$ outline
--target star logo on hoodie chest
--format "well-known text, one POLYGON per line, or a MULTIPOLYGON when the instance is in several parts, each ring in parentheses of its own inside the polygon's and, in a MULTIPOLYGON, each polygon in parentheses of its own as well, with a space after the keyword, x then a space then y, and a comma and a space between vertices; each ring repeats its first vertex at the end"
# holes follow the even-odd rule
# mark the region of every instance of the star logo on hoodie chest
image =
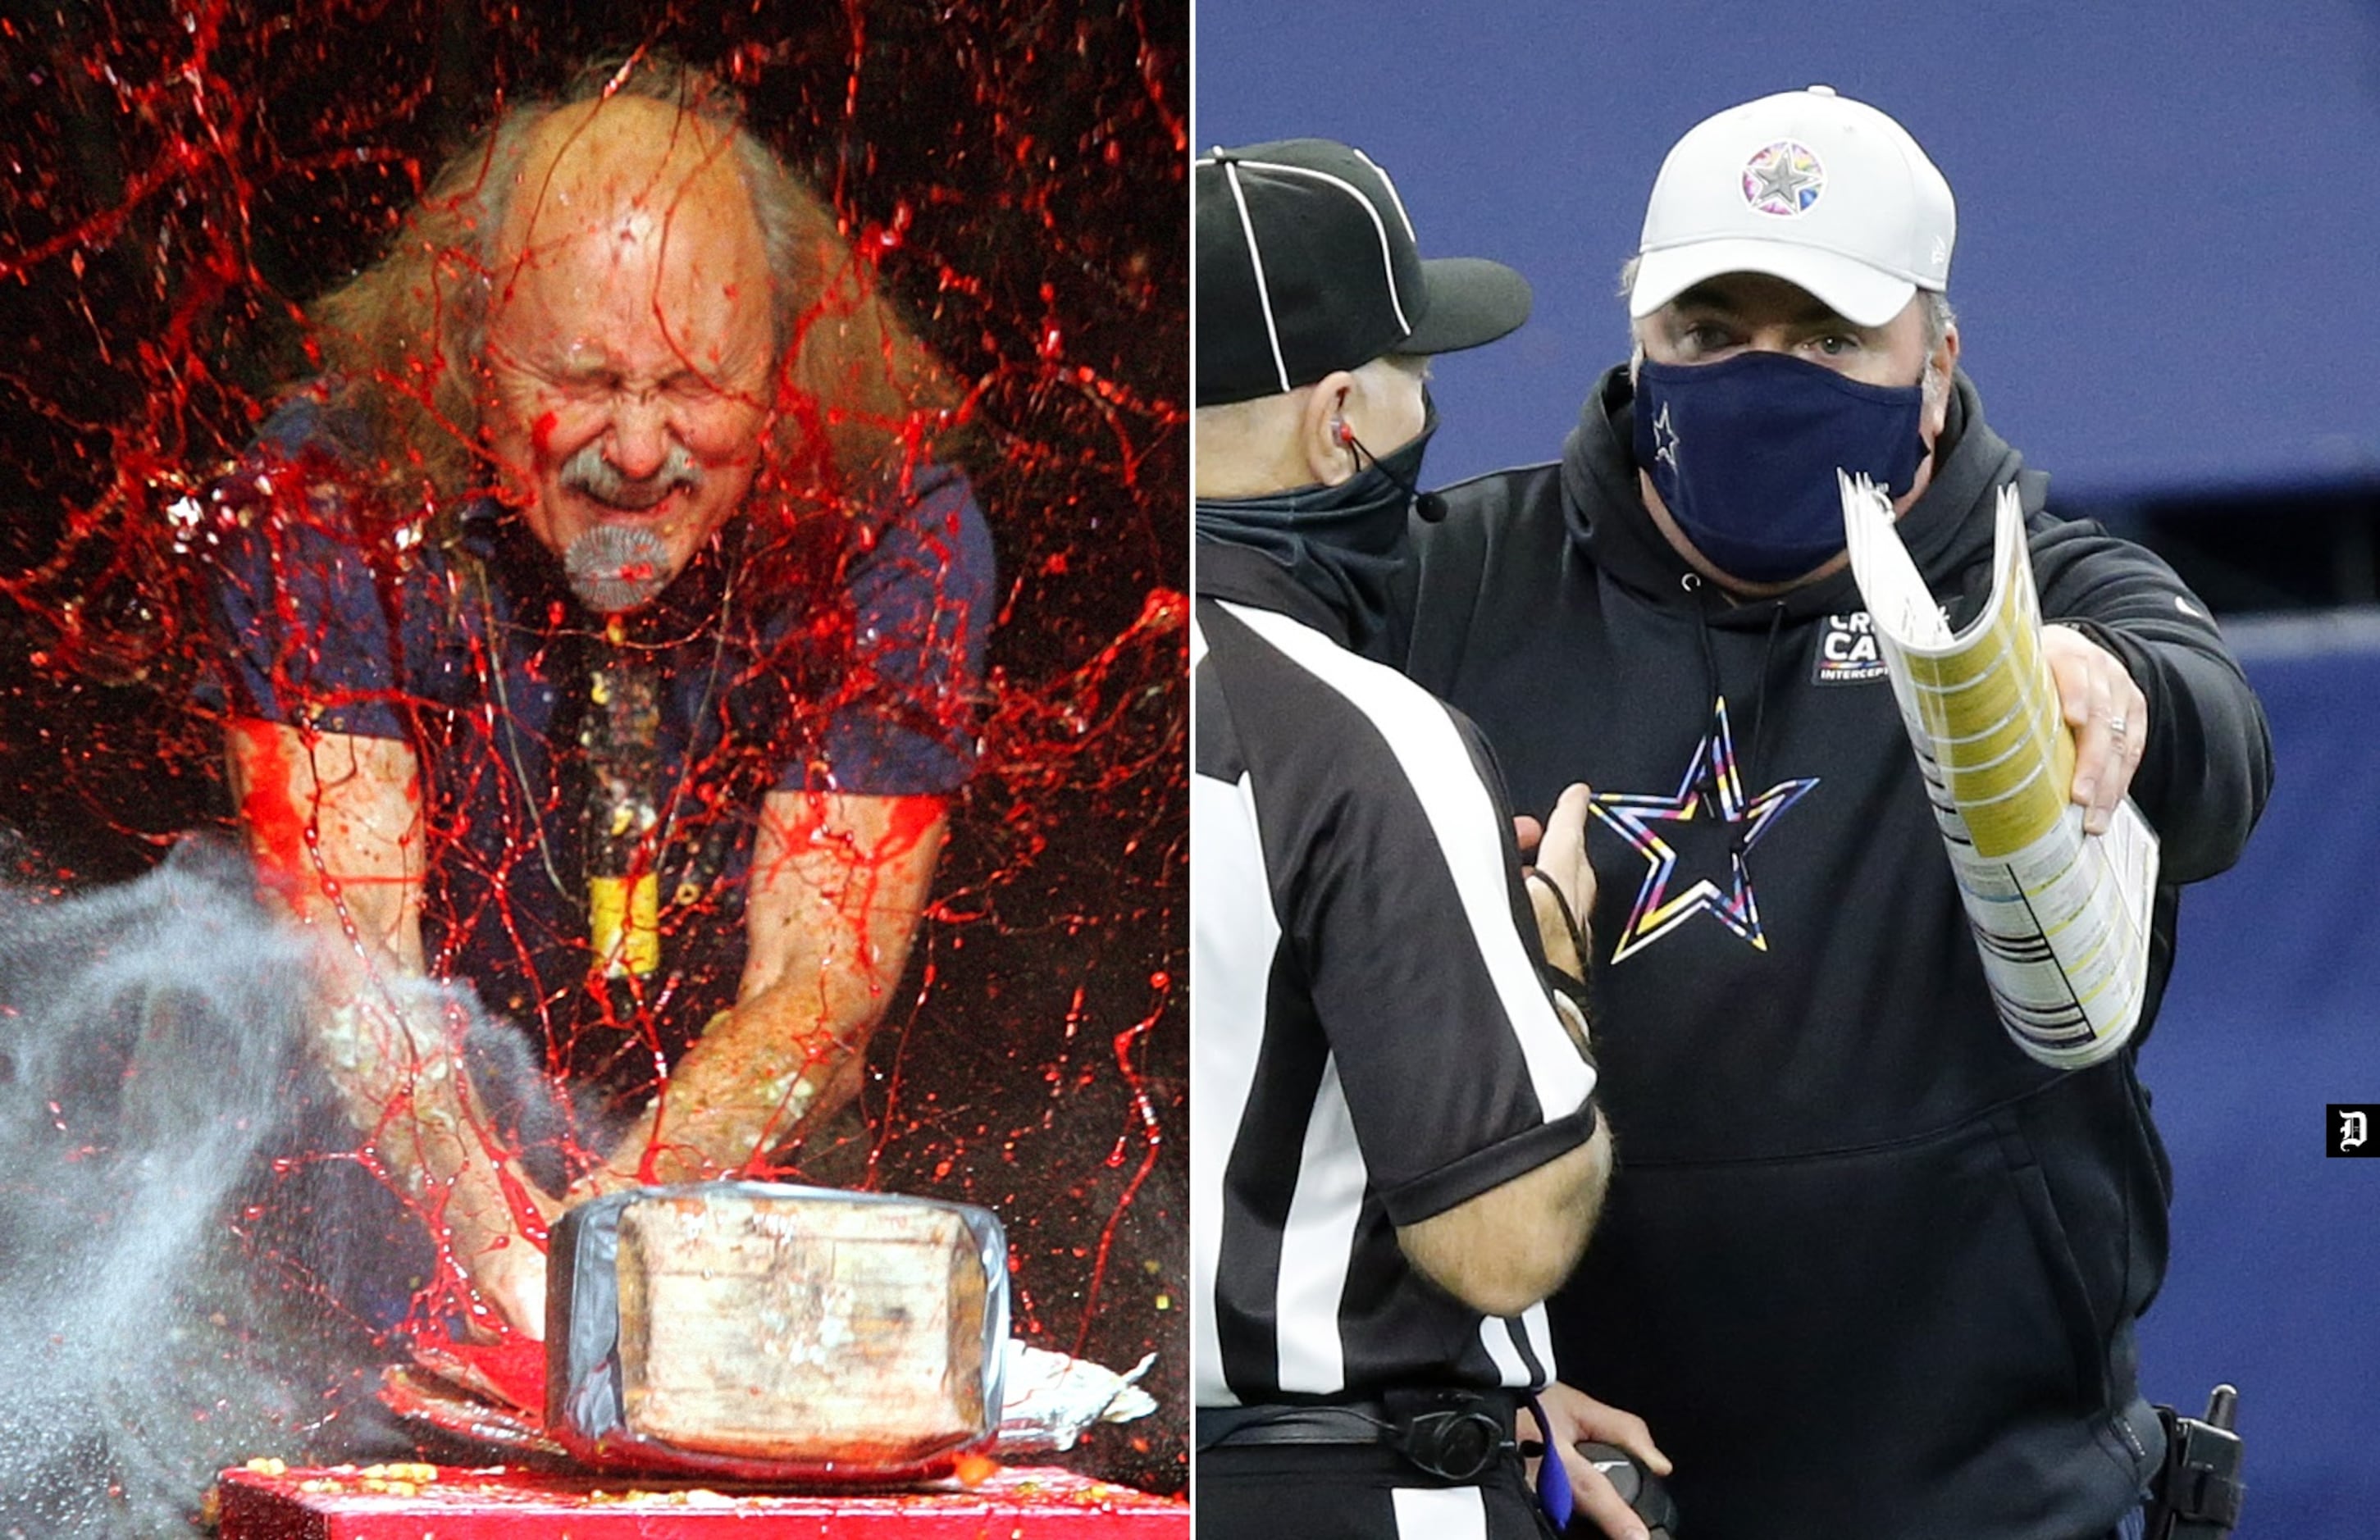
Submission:
POLYGON ((1699 741, 1674 795, 1605 794, 1593 798, 1591 813, 1647 861, 1648 868, 1610 962, 1622 962, 1700 914, 1708 914, 1760 952, 1767 949, 1744 856, 1780 815, 1818 784, 1817 777, 1785 781, 1746 798, 1723 696, 1715 702, 1711 730, 1699 741))

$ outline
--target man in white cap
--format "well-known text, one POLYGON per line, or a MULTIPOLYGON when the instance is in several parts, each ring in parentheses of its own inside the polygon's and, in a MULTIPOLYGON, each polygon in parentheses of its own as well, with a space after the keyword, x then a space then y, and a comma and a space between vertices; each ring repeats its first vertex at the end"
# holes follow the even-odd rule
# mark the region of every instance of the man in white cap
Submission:
MULTIPOLYGON (((1381 624, 1431 423, 1425 358, 1496 340, 1526 318, 1530 292, 1516 273, 1485 261, 1423 261, 1388 177, 1356 150, 1299 139, 1208 153, 1194 167, 1197 265, 1193 836, 1193 1266, 1199 1528, 1220 1536, 1535 1536, 1542 1533, 1516 1448, 1516 1414, 1553 1375, 1541 1300, 1569 1273, 1586 1240, 1610 1166, 1585 1044, 1577 915, 1592 899, 1584 855, 1586 788, 1564 793, 1525 883, 1500 779, 1471 725, 1390 669, 1357 655, 1381 624)), ((1645 1526, 1601 1477, 1585 1474, 1575 1491, 1609 1535, 1644 1540, 1645 1526)), ((1589 1403, 1586 1431, 1662 1464, 1638 1420, 1589 1403)), ((1559 1511, 1573 1492, 1548 1461, 1538 1490, 1559 1511)))
POLYGON ((1550 1308, 1564 1374, 1645 1414, 1678 1461, 1677 1504, 1694 1540, 2092 1539, 2131 1526, 2165 1438, 2138 1388, 2131 1328, 2165 1270, 2167 1170, 2134 1068, 2147 1017, 2128 1047, 2095 1068, 2059 1073, 2019 1052, 2001 1026, 1845 553, 1838 467, 1886 486, 1913 559, 1961 624, 1988 583, 1996 494, 2012 481, 2022 498, 2057 685, 2078 746, 2072 797, 2095 832, 2128 794, 2163 839, 2149 1014, 2169 970, 2177 890, 2235 861, 2269 789, 2269 744, 2260 709, 2199 600, 2146 551, 2045 512, 2046 479, 1986 427, 1945 295, 1956 227, 1948 183, 1900 125, 1873 108, 1816 87, 1747 103, 1694 126, 1662 164, 1627 282, 1636 355, 1599 381, 1560 459, 1448 489, 1449 516, 1422 531, 1419 581, 1394 601, 1391 632, 1413 677, 1480 723, 1524 806, 1576 780, 1597 786, 1590 845, 1602 899, 1589 928, 1606 1108, 1626 1158, 1592 1255, 1550 1308))

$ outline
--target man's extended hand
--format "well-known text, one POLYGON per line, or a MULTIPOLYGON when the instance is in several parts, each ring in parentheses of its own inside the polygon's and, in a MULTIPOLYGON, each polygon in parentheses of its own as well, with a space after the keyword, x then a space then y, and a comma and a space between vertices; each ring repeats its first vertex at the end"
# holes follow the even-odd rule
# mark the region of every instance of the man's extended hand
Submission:
POLYGON ((475 1256, 456 1259, 474 1301, 467 1334, 479 1340, 492 1340, 515 1334, 538 1342, 544 1340, 548 1265, 545 1248, 516 1233, 496 1237, 475 1256), (481 1315, 481 1307, 493 1314, 494 1320, 481 1315))
POLYGON ((2128 790, 2147 742, 2147 700, 2120 661, 2072 627, 2052 624, 2043 628, 2043 649, 2057 683, 2064 720, 2076 733, 2076 757, 2070 800, 2085 808, 2084 829, 2091 834, 2104 833, 2128 790))
POLYGON ((436 1219, 453 1250, 455 1264, 471 1295, 466 1334, 475 1340, 497 1340, 513 1334, 541 1342, 545 1334, 548 1237, 565 1205, 543 1193, 515 1166, 485 1148, 455 1175, 436 1219))
POLYGON ((1524 870, 1544 879, 1526 881, 1547 961, 1576 979, 1585 979, 1588 960, 1583 950, 1595 893, 1595 876, 1585 850, 1585 831, 1592 793, 1584 783, 1574 783, 1564 790, 1545 824, 1526 815, 1514 818, 1517 840, 1524 855, 1534 859, 1524 870), (1547 887, 1548 881, 1569 909, 1568 918, 1547 887), (1572 936, 1570 920, 1576 922, 1578 935, 1572 936))
MULTIPOLYGON (((1671 1474, 1672 1463, 1657 1447, 1645 1422, 1635 1415, 1600 1402, 1562 1383, 1548 1384, 1537 1397, 1552 1427, 1538 1431, 1527 1408, 1519 1413, 1522 1437, 1539 1437, 1558 1453, 1567 1473, 1577 1509, 1588 1516, 1610 1540, 1646 1540, 1647 1530, 1609 1479, 1577 1452, 1576 1444, 1600 1442, 1624 1449, 1659 1477, 1671 1474)), ((1533 1463, 1529 1473, 1533 1485, 1536 1473, 1533 1463)))

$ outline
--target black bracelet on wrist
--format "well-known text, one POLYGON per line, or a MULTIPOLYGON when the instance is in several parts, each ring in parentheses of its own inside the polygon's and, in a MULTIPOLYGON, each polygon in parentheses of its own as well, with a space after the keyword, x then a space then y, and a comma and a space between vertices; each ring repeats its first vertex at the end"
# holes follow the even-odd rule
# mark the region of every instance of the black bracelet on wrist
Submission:
POLYGON ((1594 1062, 1592 1049, 1593 1028, 1587 1007, 1585 986, 1548 964, 1543 971, 1555 1013, 1583 1058, 1590 1063, 1594 1062))
MULTIPOLYGON (((1578 920, 1558 883, 1547 873, 1533 867, 1525 875, 1539 881, 1555 903, 1583 975, 1589 964, 1589 953, 1585 938, 1578 920)), ((1584 983, 1548 962, 1546 968, 1549 975, 1559 975, 1583 996, 1584 983)))
POLYGON ((1589 990, 1585 983, 1551 963, 1546 963, 1541 969, 1544 982, 1552 992, 1572 1002, 1584 1012, 1588 1004, 1589 990))

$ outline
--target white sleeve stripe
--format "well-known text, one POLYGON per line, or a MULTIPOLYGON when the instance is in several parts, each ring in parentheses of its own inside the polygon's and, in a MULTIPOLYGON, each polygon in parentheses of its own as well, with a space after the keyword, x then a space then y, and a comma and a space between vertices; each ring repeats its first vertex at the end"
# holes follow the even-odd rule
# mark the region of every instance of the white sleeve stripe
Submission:
POLYGON ((1483 1346, 1497 1369, 1500 1384, 1507 1387, 1526 1388, 1532 1382, 1525 1361, 1512 1341, 1509 1321, 1502 1317, 1488 1316, 1480 1320, 1479 1335, 1483 1346))
POLYGON ((1276 649, 1347 700, 1366 716, 1394 755, 1427 819, 1459 896, 1472 936, 1524 1060, 1540 1109, 1548 1121, 1573 1112, 1592 1093, 1597 1076, 1561 1025, 1512 919, 1503 843, 1482 836, 1495 822, 1494 805, 1446 708, 1407 678, 1342 649, 1318 632, 1286 616, 1228 602, 1225 607, 1276 649))
POLYGON ((1536 1361, 1548 1380, 1557 1379, 1560 1372, 1550 1336, 1546 1305, 1542 1302, 1530 1307, 1520 1318, 1536 1361))

